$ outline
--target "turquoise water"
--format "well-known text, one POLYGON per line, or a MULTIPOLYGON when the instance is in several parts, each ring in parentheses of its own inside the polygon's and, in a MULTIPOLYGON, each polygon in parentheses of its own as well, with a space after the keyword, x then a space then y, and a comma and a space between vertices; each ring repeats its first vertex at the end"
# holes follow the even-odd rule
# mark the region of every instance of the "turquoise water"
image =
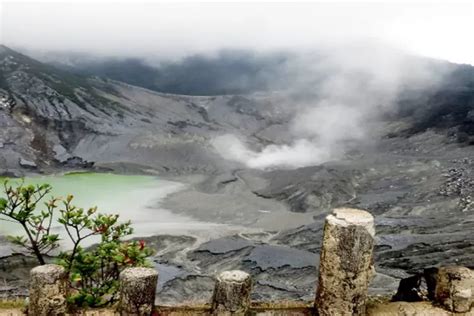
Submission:
MULTIPOLYGON (((119 214, 122 221, 131 220, 135 231, 135 236, 145 236, 159 234, 178 233, 183 230, 197 228, 204 228, 206 224, 185 216, 174 214, 170 211, 160 208, 159 202, 167 195, 183 188, 184 184, 165 180, 152 176, 121 175, 98 173, 75 173, 75 174, 51 176, 37 176, 25 178, 25 184, 35 184, 48 183, 53 187, 52 195, 64 197, 69 194, 74 194, 74 205, 85 208, 97 206, 99 212, 119 214)), ((13 234, 21 231, 18 225, 4 221, 0 221, 0 235, 13 234)), ((54 229, 58 232, 62 231, 60 225, 56 225, 54 229)))

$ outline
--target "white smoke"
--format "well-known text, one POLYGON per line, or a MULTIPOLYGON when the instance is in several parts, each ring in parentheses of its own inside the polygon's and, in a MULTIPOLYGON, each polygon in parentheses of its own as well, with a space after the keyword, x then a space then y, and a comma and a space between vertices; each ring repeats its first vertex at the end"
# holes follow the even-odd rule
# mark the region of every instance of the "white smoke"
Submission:
POLYGON ((266 146, 260 150, 252 150, 236 136, 228 135, 217 137, 213 142, 214 147, 224 158, 240 162, 251 168, 264 169, 274 167, 294 168, 319 164, 340 157, 348 144, 354 144, 369 139, 373 133, 371 129, 374 122, 380 121, 380 116, 392 110, 396 98, 401 87, 412 87, 423 88, 437 83, 441 74, 433 73, 427 60, 406 55, 392 49, 376 45, 361 45, 327 50, 316 57, 305 56, 288 66, 299 74, 299 80, 289 89, 293 93, 305 93, 308 89, 315 93, 314 101, 286 105, 297 110, 293 117, 290 133, 293 140, 287 144, 266 146))
POLYGON ((329 152, 309 141, 305 139, 299 139, 289 145, 271 145, 267 146, 259 152, 250 150, 243 142, 233 135, 224 135, 215 138, 212 143, 219 153, 226 159, 240 162, 251 168, 264 169, 272 166, 293 167, 301 167, 328 160, 330 157, 329 152))

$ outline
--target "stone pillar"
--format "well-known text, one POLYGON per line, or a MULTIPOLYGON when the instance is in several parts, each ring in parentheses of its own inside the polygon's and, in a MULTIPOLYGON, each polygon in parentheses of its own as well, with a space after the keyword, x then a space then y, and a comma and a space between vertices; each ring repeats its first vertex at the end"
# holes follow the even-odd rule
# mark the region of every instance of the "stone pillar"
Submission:
POLYGON ((326 216, 320 259, 319 276, 319 283, 317 291, 315 305, 319 316, 334 315, 364 315, 368 286, 374 274, 373 261, 373 251, 375 230, 373 216, 365 211, 348 208, 333 209, 333 214, 326 216))
POLYGON ((151 315, 154 308, 155 296, 158 279, 158 273, 155 269, 141 267, 127 268, 120 273, 120 315, 131 315, 140 316, 151 315))
POLYGON ((252 285, 252 281, 250 275, 245 272, 237 270, 226 271, 219 274, 217 278, 213 297, 212 308, 212 314, 222 316, 233 315, 237 316, 246 315, 250 306, 250 297, 252 285))
POLYGON ((68 279, 67 274, 64 268, 58 265, 52 264, 48 264, 35 267, 30 272, 29 298, 28 315, 40 316, 65 315, 67 311, 67 299, 68 279))
POLYGON ((474 272, 468 268, 457 266, 450 267, 441 267, 438 271, 436 288, 435 293, 435 297, 436 301, 452 312, 457 312, 462 313, 470 311, 471 308, 474 303, 474 272))

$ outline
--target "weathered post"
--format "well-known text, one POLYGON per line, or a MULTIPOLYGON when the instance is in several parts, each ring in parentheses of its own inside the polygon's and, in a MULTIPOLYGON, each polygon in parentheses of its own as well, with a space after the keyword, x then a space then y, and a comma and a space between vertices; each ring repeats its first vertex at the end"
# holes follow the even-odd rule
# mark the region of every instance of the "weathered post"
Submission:
POLYGON ((436 301, 452 312, 460 313, 469 312, 474 302, 474 273, 469 268, 457 266, 453 266, 449 267, 442 267, 438 269, 437 281, 435 293, 435 297, 436 301))
POLYGON ((29 298, 28 315, 40 316, 61 315, 65 315, 67 311, 67 293, 68 285, 67 274, 64 268, 58 265, 52 264, 48 264, 35 267, 30 272, 29 298))
POLYGON ((158 273, 155 269, 140 267, 133 268, 128 268, 120 273, 120 315, 137 315, 141 316, 150 315, 153 311, 158 277, 158 273))
POLYGON ((246 315, 250 306, 250 297, 252 285, 251 276, 245 272, 237 270, 226 271, 219 274, 217 278, 213 297, 212 308, 212 314, 222 316, 233 315, 237 316, 246 315))
POLYGON ((373 251, 375 230, 373 216, 366 211, 348 208, 333 209, 333 214, 326 216, 320 260, 319 281, 315 304, 319 316, 334 315, 364 315, 368 286, 374 274, 373 261, 373 251))

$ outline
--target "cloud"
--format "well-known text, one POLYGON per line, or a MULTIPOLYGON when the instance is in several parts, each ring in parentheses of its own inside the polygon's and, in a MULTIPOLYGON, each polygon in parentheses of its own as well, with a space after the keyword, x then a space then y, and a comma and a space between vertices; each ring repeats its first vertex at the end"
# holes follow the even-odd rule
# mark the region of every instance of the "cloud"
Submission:
POLYGON ((129 1, 114 3, 69 1, 65 2, 37 3, 11 2, 3 3, 1 41, 8 45, 45 50, 68 50, 115 56, 140 56, 178 59, 193 54, 201 53, 212 54, 224 48, 264 51, 290 50, 298 56, 286 64, 288 76, 295 79, 288 88, 289 95, 312 95, 303 102, 299 99, 289 99, 288 109, 295 109, 290 132, 291 141, 282 145, 272 145, 258 149, 251 149, 246 144, 246 140, 227 135, 214 140, 215 147, 223 156, 243 163, 250 167, 263 169, 275 166, 297 167, 319 163, 341 156, 349 144, 371 139, 371 125, 379 121, 381 116, 391 111, 399 91, 407 87, 422 87, 436 84, 442 74, 433 72, 433 68, 425 62, 379 43, 386 43, 401 50, 456 62, 474 63, 474 41, 470 40, 474 27, 473 2, 425 3, 397 2, 387 3, 195 3, 158 3, 129 1), (230 145, 232 156, 221 148, 230 145), (369 38, 373 44, 367 44, 369 38))
POLYGON ((128 55, 143 56, 154 55, 168 58, 200 53, 210 53, 223 48, 270 50, 288 49, 299 50, 312 50, 322 45, 365 39, 374 39, 416 53, 457 62, 474 63, 474 41, 469 41, 474 24, 472 2, 416 3, 401 1, 389 3, 362 2, 358 3, 222 3, 129 1, 36 1, 6 0, 1 3, 2 8, 0 41, 7 45, 46 50, 66 50, 118 56, 128 55))
POLYGON ((270 145, 257 150, 252 150, 246 145, 246 141, 231 135, 218 136, 213 142, 214 147, 224 158, 240 162, 251 168, 266 169, 275 167, 294 168, 318 164, 343 156, 346 150, 376 139, 377 135, 374 128, 383 116, 394 110, 397 97, 402 89, 424 89, 437 85, 443 77, 443 67, 433 67, 435 62, 404 54, 396 50, 378 44, 367 44, 361 45, 340 46, 322 49, 318 55, 303 55, 287 65, 299 74, 299 79, 288 88, 289 101, 285 108, 294 108, 293 118, 290 124, 290 143, 280 145, 270 145), (301 102, 291 96, 306 94, 311 91, 310 101, 301 102))

